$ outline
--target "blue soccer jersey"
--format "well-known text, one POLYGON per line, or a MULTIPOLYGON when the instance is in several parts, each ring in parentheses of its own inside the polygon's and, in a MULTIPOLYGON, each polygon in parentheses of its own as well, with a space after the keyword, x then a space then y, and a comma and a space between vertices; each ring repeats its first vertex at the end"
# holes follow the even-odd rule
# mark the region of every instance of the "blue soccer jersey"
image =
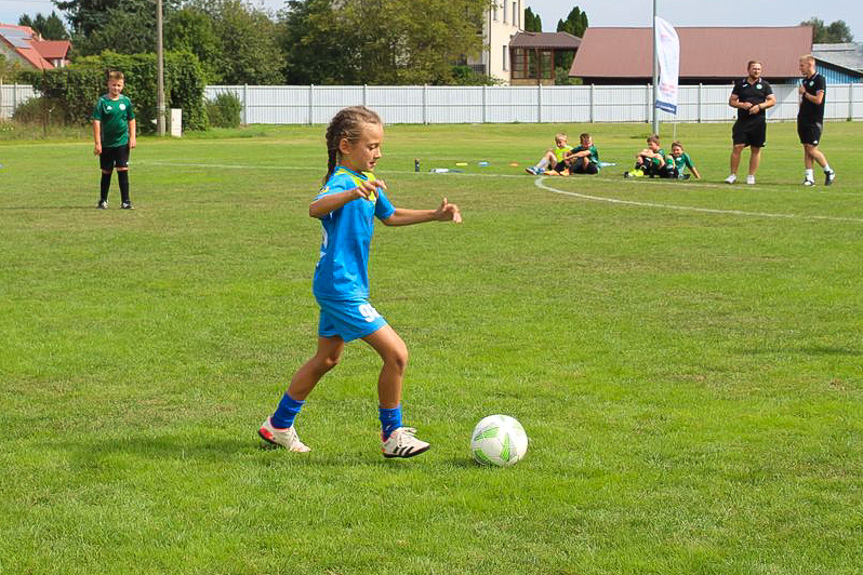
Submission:
MULTIPOLYGON (((313 290, 315 296, 331 299, 346 300, 358 297, 365 299, 369 296, 368 266, 369 250, 374 228, 373 217, 384 220, 390 217, 395 210, 382 189, 378 188, 369 198, 352 200, 340 208, 321 218, 323 234, 319 260, 314 273, 313 290)), ((362 180, 374 181, 375 177, 370 173, 359 174, 339 165, 315 199, 356 188, 362 180)))

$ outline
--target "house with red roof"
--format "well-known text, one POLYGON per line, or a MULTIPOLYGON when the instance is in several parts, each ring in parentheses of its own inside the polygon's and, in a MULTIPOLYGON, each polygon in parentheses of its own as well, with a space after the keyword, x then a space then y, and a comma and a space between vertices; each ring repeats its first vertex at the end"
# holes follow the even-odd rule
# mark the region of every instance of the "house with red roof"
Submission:
POLYGON ((43 40, 39 34, 29 27, 5 24, 0 23, 0 54, 4 55, 11 63, 18 63, 25 69, 43 70, 64 67, 68 64, 68 56, 71 49, 71 41, 51 41, 43 40))
MULTIPOLYGON (((676 27, 680 44, 680 59, 679 78, 680 84, 727 84, 746 75, 748 60, 762 61, 763 77, 774 83, 795 83, 799 78, 798 58, 812 51, 813 28, 809 26, 787 27, 676 27)), ((571 67, 570 76, 582 78, 585 84, 643 84, 652 82, 653 37, 652 28, 589 27, 586 31, 571 67)))

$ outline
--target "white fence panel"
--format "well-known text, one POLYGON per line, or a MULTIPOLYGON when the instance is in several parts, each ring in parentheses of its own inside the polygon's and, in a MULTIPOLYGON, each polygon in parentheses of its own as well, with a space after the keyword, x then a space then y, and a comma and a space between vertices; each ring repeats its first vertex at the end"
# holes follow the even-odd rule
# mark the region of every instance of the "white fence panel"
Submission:
MULTIPOLYGON (((343 106, 363 104, 377 110, 387 123, 575 123, 608 122, 649 123, 651 119, 652 89, 650 85, 623 86, 473 87, 407 86, 211 86, 206 88, 206 97, 211 99, 221 92, 235 93, 244 106, 243 123, 288 124, 326 123, 343 106)), ((728 122, 736 119, 736 111, 728 106, 731 85, 687 85, 680 87, 677 116, 659 111, 661 122, 728 122)), ((827 120, 863 119, 863 84, 829 84, 825 116, 827 120)), ((767 113, 771 121, 794 121, 800 103, 796 85, 773 85, 778 105, 767 113)))
POLYGON ((20 105, 36 95, 35 91, 32 86, 12 84, 13 85, 3 85, 0 89, 0 119, 7 119, 11 118, 16 108, 20 105))

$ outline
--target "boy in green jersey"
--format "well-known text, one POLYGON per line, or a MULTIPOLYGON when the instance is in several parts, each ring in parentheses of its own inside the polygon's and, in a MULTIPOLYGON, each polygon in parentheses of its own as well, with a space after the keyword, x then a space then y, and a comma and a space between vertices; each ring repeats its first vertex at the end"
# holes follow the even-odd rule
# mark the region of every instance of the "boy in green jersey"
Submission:
POLYGON ((92 117, 95 147, 94 154, 99 156, 100 160, 101 177, 99 209, 107 209, 107 199, 113 169, 117 170, 122 203, 121 209, 133 209, 129 194, 128 165, 130 149, 136 147, 136 122, 133 107, 129 98, 121 94, 124 87, 124 76, 122 72, 113 71, 108 74, 108 93, 100 97, 95 106, 92 117))
POLYGON ((696 179, 700 179, 700 175, 691 158, 685 151, 681 143, 677 141, 672 143, 671 152, 666 158, 666 163, 663 171, 660 177, 666 178, 689 179, 690 175, 683 172, 687 167, 691 173, 696 179))
POLYGON ((653 177, 660 175, 661 171, 665 164, 665 159, 666 154, 660 145, 660 139, 658 135, 653 134, 647 137, 647 147, 639 152, 636 157, 636 163, 633 170, 625 172, 624 176, 628 178, 648 176, 653 177))
POLYGON ((567 162, 569 166, 569 174, 584 174, 595 175, 599 173, 600 165, 598 152, 593 142, 591 134, 583 132, 580 136, 580 145, 572 149, 567 156, 567 162))

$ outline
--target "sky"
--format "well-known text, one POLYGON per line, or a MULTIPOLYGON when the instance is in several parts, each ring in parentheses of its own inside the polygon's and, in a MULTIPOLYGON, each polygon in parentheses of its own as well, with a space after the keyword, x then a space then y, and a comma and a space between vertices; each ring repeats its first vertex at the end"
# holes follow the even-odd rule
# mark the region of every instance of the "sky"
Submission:
MULTIPOLYGON (((745 0, 656 0, 659 15, 676 26, 793 26, 816 15, 827 23, 842 19, 849 25, 856 41, 863 42, 863 11, 860 7, 860 0, 745 0)), ((575 5, 587 13, 590 25, 599 26, 650 26, 653 6, 652 0, 526 0, 526 5, 541 16, 544 31, 555 31, 558 20, 564 18, 575 5)), ((16 24, 21 14, 35 15, 38 11, 48 16, 54 7, 49 0, 0 0, 0 22, 16 24)), ((253 0, 254 4, 261 5, 275 12, 284 6, 284 0, 253 0)))

